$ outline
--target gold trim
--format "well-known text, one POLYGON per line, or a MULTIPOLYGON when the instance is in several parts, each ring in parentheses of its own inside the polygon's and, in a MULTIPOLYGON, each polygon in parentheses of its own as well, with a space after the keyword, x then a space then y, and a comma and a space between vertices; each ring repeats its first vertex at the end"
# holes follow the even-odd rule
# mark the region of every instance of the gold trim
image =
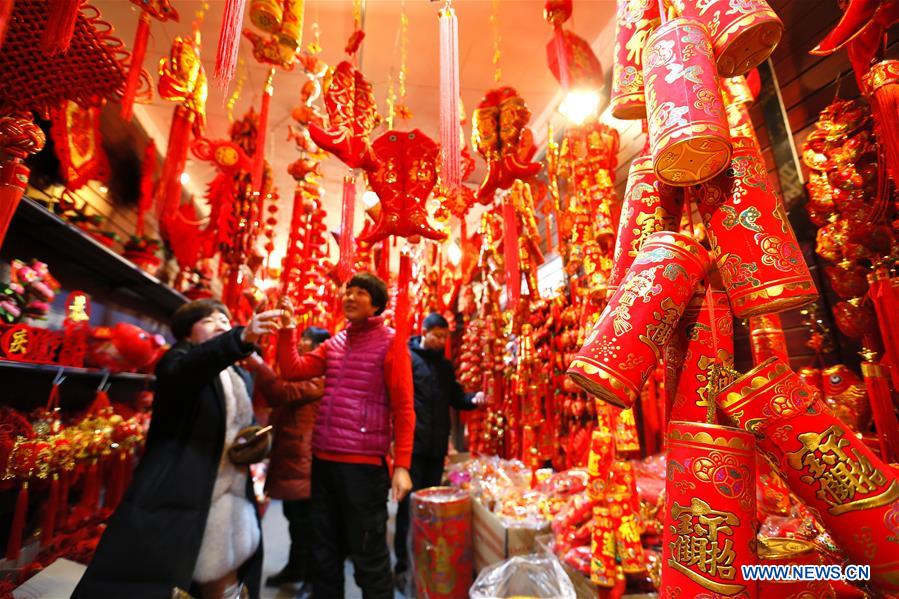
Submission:
POLYGON ((734 595, 746 589, 745 585, 721 583, 707 578, 698 573, 691 571, 685 566, 674 560, 669 558, 668 565, 673 569, 679 572, 694 582, 711 591, 725 595, 734 595))
POLYGON ((861 362, 861 371, 864 378, 873 377, 887 377, 887 370, 879 364, 868 362, 861 362))
POLYGON ((718 405, 723 411, 728 412, 737 404, 766 387, 772 384, 778 379, 792 372, 789 366, 776 357, 770 357, 746 373, 740 378, 722 389, 718 396, 718 405))
POLYGON ((636 400, 639 394, 639 390, 623 378, 612 372, 606 367, 583 357, 577 357, 569 365, 566 375, 576 384, 599 399, 620 407, 629 408, 636 400), (597 375, 597 379, 607 381, 612 388, 620 390, 626 399, 617 394, 611 389, 601 386, 596 379, 587 375, 597 375), (572 372, 571 368, 580 368, 584 370, 584 374, 577 372, 572 372), (629 398, 630 403, 626 403, 629 398))
POLYGON ((768 58, 776 48, 783 35, 784 25, 774 11, 764 9, 745 16, 735 21, 715 36, 712 42, 717 54, 716 66, 720 76, 731 77, 744 74, 768 58), (754 24, 760 17, 769 19, 754 24), (733 55, 744 56, 742 61, 733 55), (737 45, 737 40, 743 40, 742 44, 737 45), (763 43, 752 43, 759 39, 763 43), (720 53, 716 50, 721 49, 720 53))
POLYGON ((714 131, 710 133, 676 141, 667 145, 655 154, 655 172, 660 181, 669 185, 677 187, 687 187, 706 182, 716 177, 725 170, 731 164, 732 149, 729 140, 729 128, 721 129, 726 135, 715 135, 714 131), (693 144, 697 142, 703 142, 712 146, 708 151, 708 158, 699 165, 698 171, 688 169, 684 164, 684 160, 691 164, 695 161, 687 157, 694 153, 683 150, 682 146, 693 144), (661 162, 671 162, 668 166, 660 167, 661 162), (717 160, 720 155, 720 166, 712 158, 717 160), (701 172, 708 169, 707 175, 701 172), (667 157, 673 154, 680 156, 667 157), (684 179, 685 172, 688 176, 684 179))
POLYGON ((828 512, 836 516, 853 511, 863 510, 885 506, 899 499, 899 481, 893 480, 888 488, 878 495, 864 498, 856 501, 831 507, 828 512))
POLYGON ((706 445, 740 450, 754 453, 755 447, 754 437, 749 433, 739 428, 720 425, 682 421, 671 421, 669 425, 668 438, 673 441, 690 442, 706 445), (673 429, 672 425, 681 425, 679 424, 715 430, 723 430, 735 436, 731 438, 723 437, 715 437, 707 431, 701 431, 696 433, 682 432, 673 429))
POLYGON ((764 559, 787 559, 817 551, 814 543, 800 539, 772 537, 768 538, 760 537, 758 548, 758 557, 764 559))

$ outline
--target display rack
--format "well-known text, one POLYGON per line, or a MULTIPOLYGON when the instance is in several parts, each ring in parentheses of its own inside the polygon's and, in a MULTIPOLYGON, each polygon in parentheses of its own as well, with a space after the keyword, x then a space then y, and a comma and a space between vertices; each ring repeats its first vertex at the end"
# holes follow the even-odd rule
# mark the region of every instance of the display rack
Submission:
POLYGON ((99 299, 105 299, 156 319, 164 321, 181 305, 187 301, 186 297, 95 240, 91 236, 52 213, 32 199, 24 197, 17 209, 2 249, 6 257, 36 258, 48 264, 55 277, 68 289, 80 289, 99 299))

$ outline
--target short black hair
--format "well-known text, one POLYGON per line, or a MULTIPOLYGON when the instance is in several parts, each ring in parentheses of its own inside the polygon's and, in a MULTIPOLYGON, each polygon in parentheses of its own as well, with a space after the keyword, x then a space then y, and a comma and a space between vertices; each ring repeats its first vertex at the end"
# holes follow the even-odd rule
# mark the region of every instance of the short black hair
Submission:
POLYGON ((323 328, 311 326, 305 329, 302 333, 301 337, 308 340, 316 347, 331 337, 330 333, 323 328))
POLYGON ((387 306, 388 298, 388 292, 386 283, 374 274, 367 272, 361 272, 354 275, 347 284, 347 288, 352 287, 357 287, 363 289, 370 295, 373 306, 377 308, 376 315, 380 315, 387 306))
POLYGON ((207 298, 194 301, 184 304, 176 310, 171 319, 170 328, 177 341, 181 341, 190 336, 193 325, 197 322, 207 317, 216 312, 220 312, 226 315, 230 320, 231 316, 229 309, 220 301, 212 298, 207 298))
POLYGON ((443 316, 438 313, 432 312, 423 320, 423 330, 428 331, 437 327, 449 329, 449 323, 443 316))

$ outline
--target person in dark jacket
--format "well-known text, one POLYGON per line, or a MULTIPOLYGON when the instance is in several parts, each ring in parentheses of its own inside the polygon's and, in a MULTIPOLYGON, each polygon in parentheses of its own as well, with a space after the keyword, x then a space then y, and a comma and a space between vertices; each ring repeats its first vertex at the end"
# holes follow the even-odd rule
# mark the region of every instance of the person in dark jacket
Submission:
POLYGON ((156 390, 145 452, 121 503, 110 519, 94 557, 72 595, 73 599, 121 598, 156 599, 173 596, 177 589, 203 599, 234 599, 243 585, 249 598, 259 599, 262 563, 261 529, 248 467, 231 464, 226 451, 237 431, 253 421, 249 376, 234 364, 252 353, 260 336, 277 330, 281 311, 273 310, 254 315, 246 327, 231 327, 228 309, 216 300, 206 299, 183 305, 172 318, 171 329, 178 341, 159 362, 156 369, 156 390))
MULTIPOLYGON (((324 394, 324 376, 298 382, 285 382, 255 353, 247 362, 247 367, 255 376, 254 382, 258 391, 272 409, 268 422, 273 426, 274 439, 266 476, 265 490, 268 496, 282 501, 282 508, 289 525, 290 547, 288 562, 281 571, 266 580, 266 585, 276 587, 286 584, 303 583, 296 597, 311 593, 312 560, 311 551, 311 506, 312 433, 321 398, 324 394)), ((313 350, 330 337, 328 330, 316 327, 310 327, 304 330, 300 338, 300 352, 304 354, 313 350)))
MULTIPOLYGON (((453 365, 445 356, 445 347, 450 334, 448 322, 441 314, 431 313, 423 322, 424 335, 411 337, 408 344, 412 361, 416 423, 410 473, 412 480, 412 491, 439 485, 442 479, 451 426, 450 406, 459 410, 472 410, 484 404, 484 393, 466 393, 458 382, 453 365)), ((395 571, 397 588, 402 591, 406 586, 406 575, 408 568, 409 496, 398 505, 394 543, 396 559, 395 571)))

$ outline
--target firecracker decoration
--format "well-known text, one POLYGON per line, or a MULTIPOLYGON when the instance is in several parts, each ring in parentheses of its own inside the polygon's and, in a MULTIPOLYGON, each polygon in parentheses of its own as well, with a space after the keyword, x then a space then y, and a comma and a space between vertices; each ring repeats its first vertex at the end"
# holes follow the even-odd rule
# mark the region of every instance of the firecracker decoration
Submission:
POLYGON ((695 241, 680 234, 663 232, 651 235, 645 242, 627 275, 612 297, 583 346, 568 367, 567 374, 580 386, 600 399, 621 407, 629 407, 638 399, 640 391, 661 357, 665 346, 673 334, 698 282, 705 276, 709 260, 707 251, 695 241))
POLYGON ((412 492, 410 503, 411 519, 411 554, 414 576, 415 592, 417 596, 441 597, 447 599, 465 599, 472 583, 473 563, 472 537, 473 533, 471 496, 462 490, 445 487, 433 487, 412 492))
POLYGON ((258 62, 281 68, 289 72, 296 66, 299 51, 301 47, 305 5, 305 0, 289 0, 285 2, 254 1, 250 5, 250 21, 264 32, 270 34, 266 37, 247 29, 243 29, 243 35, 253 44, 253 55, 258 62), (276 20, 274 11, 282 11, 276 20))
POLYGON ((876 435, 880 449, 880 456, 885 462, 894 463, 899 457, 899 422, 892 403, 892 390, 887 368, 876 362, 877 354, 871 351, 862 352, 861 372, 864 379, 867 394, 876 429, 876 435))
POLYGON ((702 217, 734 314, 741 318, 762 314, 779 312, 811 303, 817 298, 817 292, 782 203, 770 186, 765 165, 758 147, 750 138, 733 139, 734 151, 729 170, 698 187, 697 208, 702 217))
POLYGON ((125 86, 121 103, 121 115, 123 120, 130 121, 133 113, 133 106, 138 94, 138 88, 143 81, 148 89, 143 94, 148 96, 152 93, 150 85, 149 75, 142 67, 146 54, 150 32, 151 18, 163 22, 171 21, 178 22, 180 17, 177 11, 172 5, 170 0, 130 0, 141 10, 134 42, 132 46, 132 54, 125 86))
POLYGON ((23 162, 26 157, 42 150, 46 142, 45 134, 33 121, 31 115, 26 113, 15 113, 0 117, 0 247, 2 245, 10 223, 27 186, 30 172, 23 162))
POLYGON ((899 131, 895 122, 895 115, 899 109, 899 61, 893 60, 884 60, 872 66, 863 79, 864 87, 864 92, 868 99, 876 122, 876 132, 878 140, 883 149, 884 165, 894 183, 899 180, 899 131))
POLYGON ((102 180, 108 175, 109 167, 102 145, 100 129, 100 109, 96 107, 83 108, 74 102, 66 101, 57 109, 51 112, 51 134, 60 164, 61 175, 66 184, 66 190, 70 192, 77 191, 92 180, 102 180))
POLYGON ((732 597, 756 597, 757 582, 745 579, 741 566, 756 564, 756 457, 755 442, 752 435, 735 428, 699 423, 673 421, 669 425, 665 494, 662 572, 660 597, 696 597, 708 594, 732 597))
POLYGON ((324 101, 328 116, 328 126, 323 127, 313 123, 309 124, 309 133, 317 146, 333 154, 351 168, 359 168, 369 171, 377 169, 377 159, 370 145, 369 136, 380 121, 371 84, 349 61, 342 61, 331 72, 329 84, 324 93, 324 101))
POLYGON ((618 119, 633 120, 646 118, 646 105, 643 74, 643 53, 645 41, 659 16, 659 4, 653 1, 637 2, 630 0, 618 0, 616 14, 616 31, 611 95, 610 102, 612 116, 618 119))
MULTIPOLYGON (((63 0, 59 2, 47 2, 43 0, 23 0, 14 2, 10 22, 17 26, 8 29, 0 59, 0 96, 4 113, 33 110, 45 115, 65 100, 71 100, 83 107, 99 106, 107 99, 113 99, 121 95, 125 81, 125 65, 129 57, 121 40, 113 36, 111 24, 101 20, 99 11, 92 5, 75 0, 63 0), (75 16, 74 29, 71 35, 68 51, 48 55, 42 49, 42 39, 55 6, 62 7, 66 5, 74 9, 69 14, 75 16), (36 76, 35 65, 40 65, 40 76, 36 76)), ((54 42, 65 43, 61 33, 52 37, 54 42)))
POLYGON ((530 162, 536 152, 531 131, 526 127, 531 117, 531 113, 521 96, 512 87, 504 87, 488 91, 472 115, 472 144, 487 162, 487 172, 477 191, 477 199, 484 205, 491 203, 496 189, 509 189, 516 178, 525 180, 535 176, 541 170, 541 163, 530 162))
POLYGON ((697 21, 682 16, 663 23, 648 36, 644 50, 643 65, 649 135, 655 172, 660 181, 669 185, 684 186, 700 183, 715 176, 727 167, 731 152, 730 137, 713 58, 712 47, 706 29, 697 21))
POLYGON ((874 455, 823 403, 812 388, 806 386, 788 366, 776 358, 771 358, 737 380, 718 396, 719 407, 737 424, 755 435, 759 447, 796 495, 819 515, 822 521, 849 559, 871 564, 871 585, 884 592, 895 593, 899 588, 898 566, 894 558, 896 509, 899 504, 899 474, 874 455))
POLYGON ((621 282, 648 236, 659 231, 677 232, 683 211, 684 197, 683 190, 660 182, 654 173, 652 157, 646 152, 638 156, 631 164, 616 237, 612 269, 608 285, 616 286, 621 282))
POLYGON ((372 148, 378 167, 368 173, 369 184, 380 199, 380 210, 374 228, 366 235, 360 235, 359 239, 369 243, 379 242, 389 235, 408 237, 420 236, 428 239, 441 240, 446 236, 428 223, 425 203, 437 181, 437 162, 439 149, 436 143, 419 130, 410 131, 387 131, 373 142, 372 148))
POLYGON ((719 385, 720 369, 733 368, 734 341, 733 336, 733 317, 726 294, 722 291, 713 290, 709 293, 701 288, 690 301, 678 326, 678 344, 681 349, 680 370, 674 394, 673 404, 667 412, 670 420, 716 424, 716 407, 714 395, 719 385))
POLYGON ((757 365, 772 357, 777 357, 785 363, 789 363, 789 356, 786 337, 781 324, 781 320, 779 314, 767 314, 749 318, 750 346, 754 365, 757 365))
POLYGON ((782 37, 784 27, 777 15, 764 0, 748 0, 734 7, 724 0, 703 1, 699 0, 674 0, 681 13, 684 17, 696 20, 709 30, 718 74, 722 77, 732 77, 745 74, 768 58, 774 50, 782 37))
POLYGON ((201 136, 205 125, 205 104, 208 90, 205 73, 200 58, 199 43, 194 39, 178 36, 173 42, 169 57, 160 60, 158 88, 162 98, 176 103, 161 175, 157 188, 157 212, 162 218, 179 210, 182 189, 181 178, 185 165, 192 135, 201 136))

